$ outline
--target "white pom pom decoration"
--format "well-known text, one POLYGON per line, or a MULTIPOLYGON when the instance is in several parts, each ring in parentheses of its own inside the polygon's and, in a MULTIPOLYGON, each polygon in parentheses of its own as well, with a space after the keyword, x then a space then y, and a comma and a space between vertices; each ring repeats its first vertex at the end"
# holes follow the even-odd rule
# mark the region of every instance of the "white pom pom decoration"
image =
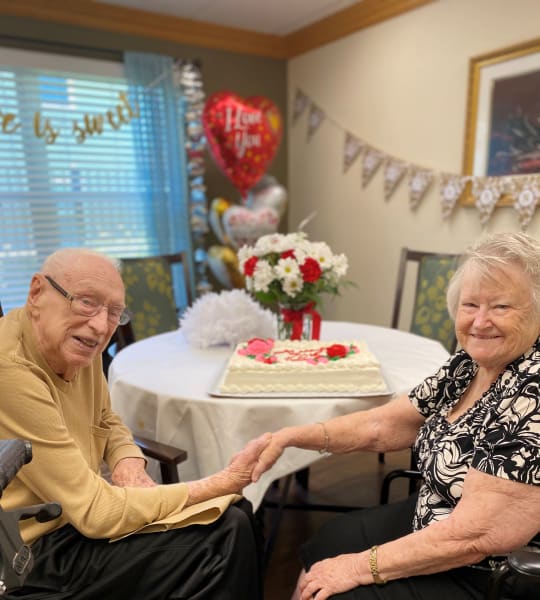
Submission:
POLYGON ((233 347, 238 343, 256 337, 268 338, 276 336, 276 316, 269 310, 264 308, 257 302, 243 289, 235 289, 214 293, 207 293, 200 297, 184 313, 180 321, 181 332, 192 346, 202 348, 219 345, 227 345, 233 347))

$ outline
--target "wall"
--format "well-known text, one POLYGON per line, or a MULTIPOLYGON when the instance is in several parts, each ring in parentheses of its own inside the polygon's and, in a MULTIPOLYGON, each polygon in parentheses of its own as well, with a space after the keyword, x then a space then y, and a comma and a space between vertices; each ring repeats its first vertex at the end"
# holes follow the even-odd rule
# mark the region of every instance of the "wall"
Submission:
MULTIPOLYGON (((403 181, 388 202, 383 197, 383 174, 381 168, 366 188, 361 186, 361 161, 357 160, 347 173, 343 173, 342 160, 345 129, 387 154, 441 173, 461 173, 466 110, 469 58, 539 37, 540 2, 532 0, 439 0, 290 60, 288 66, 289 114, 298 87, 326 112, 328 117, 310 141, 306 141, 307 112, 289 130, 289 227, 292 231, 304 217, 316 210, 318 216, 306 227, 311 238, 328 241, 334 251, 347 253, 350 264, 350 277, 358 287, 347 291, 342 297, 326 303, 325 317, 389 326, 400 249, 403 245, 419 249, 459 252, 482 233, 476 208, 458 206, 448 221, 442 219, 439 201, 439 185, 433 185, 415 212, 409 210, 407 182, 403 181)), ((520 230, 511 206, 497 208, 485 231, 520 230)), ((540 233, 540 214, 536 214, 527 232, 537 237, 540 233)))

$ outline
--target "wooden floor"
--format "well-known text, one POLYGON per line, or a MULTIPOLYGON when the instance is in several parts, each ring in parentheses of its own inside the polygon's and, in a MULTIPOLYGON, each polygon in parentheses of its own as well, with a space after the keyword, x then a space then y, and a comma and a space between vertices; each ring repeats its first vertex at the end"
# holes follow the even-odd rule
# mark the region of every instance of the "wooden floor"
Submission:
MULTIPOLYGON (((382 479, 387 472, 395 468, 407 468, 409 463, 409 451, 386 454, 384 465, 379 464, 377 455, 372 453, 357 453, 353 455, 331 456, 319 461, 310 468, 309 498, 312 502, 348 505, 363 507, 378 504, 382 479)), ((338 513, 285 509, 265 577, 265 600, 288 600, 293 590, 300 567, 297 552, 298 547, 325 521, 334 517, 338 513)), ((394 500, 406 497, 407 485, 404 480, 394 481, 391 499, 394 500)), ((291 502, 300 501, 306 498, 301 489, 296 483, 288 495, 291 502)), ((264 514, 267 531, 275 515, 275 509, 266 508, 264 514)), ((269 495, 275 497, 275 489, 269 495)))

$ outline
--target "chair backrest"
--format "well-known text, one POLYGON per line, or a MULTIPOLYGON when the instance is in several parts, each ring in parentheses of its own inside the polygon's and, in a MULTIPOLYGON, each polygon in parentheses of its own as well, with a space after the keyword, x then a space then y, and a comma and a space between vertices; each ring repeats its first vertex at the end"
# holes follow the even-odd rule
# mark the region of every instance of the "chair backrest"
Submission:
POLYGON ((460 255, 419 251, 404 247, 401 253, 391 327, 398 329, 407 273, 409 265, 417 265, 415 290, 411 320, 409 330, 413 333, 440 341, 449 352, 454 352, 457 344, 453 322, 448 313, 446 306, 446 292, 449 281, 458 266, 460 255))
POLYGON ((179 324, 179 311, 174 292, 174 282, 176 277, 183 277, 187 305, 191 304, 192 296, 189 281, 187 262, 185 254, 181 252, 176 254, 137 258, 127 258, 122 260, 122 276, 126 290, 126 303, 132 314, 131 327, 119 328, 118 337, 128 338, 119 345, 124 346, 134 340, 139 340, 154 335, 177 329, 179 324))

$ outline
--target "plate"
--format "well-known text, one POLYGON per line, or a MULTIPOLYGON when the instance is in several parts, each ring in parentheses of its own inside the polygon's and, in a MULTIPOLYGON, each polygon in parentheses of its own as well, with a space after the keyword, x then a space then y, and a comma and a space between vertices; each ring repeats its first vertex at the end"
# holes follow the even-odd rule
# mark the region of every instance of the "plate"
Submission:
POLYGON ((223 393, 218 390, 222 379, 225 373, 226 366, 215 385, 209 391, 209 395, 213 397, 233 398, 258 399, 309 398, 373 398, 394 396, 394 392, 388 385, 383 369, 381 369, 381 374, 386 386, 385 390, 374 392, 346 392, 342 391, 330 392, 317 392, 313 391, 299 392, 284 392, 244 393, 223 393))

